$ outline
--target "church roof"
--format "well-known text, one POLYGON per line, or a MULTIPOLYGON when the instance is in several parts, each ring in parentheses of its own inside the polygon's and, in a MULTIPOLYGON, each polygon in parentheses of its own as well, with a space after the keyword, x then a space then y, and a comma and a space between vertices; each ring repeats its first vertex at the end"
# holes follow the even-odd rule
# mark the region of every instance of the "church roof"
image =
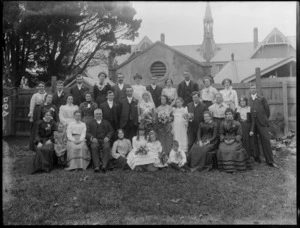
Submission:
POLYGON ((259 59, 252 59, 242 60, 232 61, 225 65, 225 66, 214 78, 214 82, 217 83, 221 83, 224 79, 229 77, 232 81, 233 83, 237 83, 244 82, 251 80, 252 77, 255 78, 255 68, 259 67, 261 70, 261 74, 263 74, 267 73, 272 70, 274 70, 274 67, 278 67, 293 59, 295 59, 295 57, 290 57, 286 58, 281 58, 259 59))

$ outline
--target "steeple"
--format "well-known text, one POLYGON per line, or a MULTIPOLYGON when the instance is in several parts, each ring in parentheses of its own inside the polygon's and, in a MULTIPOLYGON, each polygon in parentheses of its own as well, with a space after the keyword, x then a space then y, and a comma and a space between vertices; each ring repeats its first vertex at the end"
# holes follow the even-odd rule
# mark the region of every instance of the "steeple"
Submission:
POLYGON ((207 2, 205 16, 203 20, 204 28, 204 37, 203 42, 201 48, 201 53, 204 59, 208 62, 213 58, 214 54, 215 51, 217 47, 214 41, 213 36, 213 20, 210 6, 209 2, 207 2))

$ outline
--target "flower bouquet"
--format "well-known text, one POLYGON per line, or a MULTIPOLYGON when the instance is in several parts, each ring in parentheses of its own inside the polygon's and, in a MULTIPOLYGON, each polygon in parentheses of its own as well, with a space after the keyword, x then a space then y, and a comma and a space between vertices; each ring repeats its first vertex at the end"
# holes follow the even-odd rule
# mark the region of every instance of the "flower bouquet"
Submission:
POLYGON ((165 124, 172 121, 172 118, 171 113, 163 111, 161 112, 159 112, 157 118, 158 116, 158 122, 163 123, 161 124, 165 124))
POLYGON ((185 113, 184 115, 183 113, 183 118, 187 121, 192 121, 194 117, 194 114, 192 113, 185 113))
POLYGON ((138 155, 146 155, 148 152, 148 148, 145 146, 140 146, 139 148, 135 153, 136 155, 140 154, 138 155))
POLYGON ((139 116, 139 123, 145 126, 145 129, 148 131, 153 129, 153 127, 154 119, 152 113, 147 112, 139 116))

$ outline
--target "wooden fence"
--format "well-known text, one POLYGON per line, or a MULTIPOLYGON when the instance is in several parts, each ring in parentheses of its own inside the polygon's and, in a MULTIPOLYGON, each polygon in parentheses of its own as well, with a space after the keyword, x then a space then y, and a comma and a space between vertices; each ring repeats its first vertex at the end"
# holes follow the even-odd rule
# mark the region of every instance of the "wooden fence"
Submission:
MULTIPOLYGON (((270 111, 271 113, 270 120, 275 120, 279 116, 283 116, 285 123, 284 133, 286 133, 290 130, 296 130, 296 80, 294 79, 285 80, 271 79, 261 80, 261 90, 262 94, 267 100, 270 106, 270 111)), ((37 91, 33 89, 29 90, 23 90, 19 89, 17 90, 13 90, 4 94, 4 98, 9 97, 5 104, 3 99, 3 113, 5 111, 9 113, 2 119, 6 121, 3 127, 3 135, 30 136, 30 125, 28 115, 31 95, 37 91), (4 106, 7 102, 9 108, 4 110, 4 106)), ((232 86, 237 92, 238 96, 245 95, 248 97, 250 96, 249 91, 250 83, 233 83, 232 86)), ((223 85, 219 84, 212 85, 219 90, 223 89, 223 85)), ((49 87, 45 90, 49 92, 53 89, 49 87)))

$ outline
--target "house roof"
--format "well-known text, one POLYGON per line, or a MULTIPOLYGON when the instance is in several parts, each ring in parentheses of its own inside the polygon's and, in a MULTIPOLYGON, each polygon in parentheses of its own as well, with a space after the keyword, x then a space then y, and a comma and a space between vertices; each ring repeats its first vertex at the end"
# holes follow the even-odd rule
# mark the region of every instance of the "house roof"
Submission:
POLYGON ((225 78, 229 78, 235 83, 245 82, 251 80, 252 80, 251 77, 255 76, 255 68, 259 67, 261 69, 261 73, 264 74, 282 65, 291 60, 295 59, 295 57, 289 57, 288 58, 284 58, 262 59, 252 59, 242 60, 232 61, 225 65, 225 66, 214 78, 214 82, 217 83, 221 83, 225 78))
POLYGON ((200 62, 206 62, 206 60, 201 56, 200 51, 201 45, 184 45, 180 46, 171 46, 171 47, 180 52, 200 62))
MULTIPOLYGON (((266 45, 271 37, 276 34, 277 35, 281 37, 284 42, 285 43, 289 44, 293 47, 295 48, 295 43, 292 43, 290 39, 289 39, 281 32, 275 27, 267 36, 256 48, 251 54, 249 57, 250 58, 252 58, 255 54, 262 46, 266 45)), ((282 43, 277 43, 280 44, 282 43)))
POLYGON ((122 67, 133 60, 134 59, 143 54, 154 47, 158 45, 160 45, 188 59, 191 61, 192 61, 199 65, 203 66, 207 66, 207 64, 199 62, 199 61, 194 59, 187 55, 165 44, 159 41, 157 41, 147 48, 146 48, 142 51, 138 53, 131 58, 130 58, 115 68, 115 70, 116 70, 122 67))

